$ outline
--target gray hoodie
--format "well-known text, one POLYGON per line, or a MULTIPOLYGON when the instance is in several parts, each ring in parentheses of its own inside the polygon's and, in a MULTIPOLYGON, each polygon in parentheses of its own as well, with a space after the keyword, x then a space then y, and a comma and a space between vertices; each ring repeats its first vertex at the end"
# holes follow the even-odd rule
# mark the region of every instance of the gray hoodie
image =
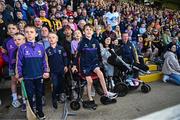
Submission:
POLYGON ((180 75, 180 67, 176 54, 172 53, 174 52, 167 51, 164 55, 165 60, 162 68, 162 72, 165 74, 169 75, 173 73, 176 74, 180 75))

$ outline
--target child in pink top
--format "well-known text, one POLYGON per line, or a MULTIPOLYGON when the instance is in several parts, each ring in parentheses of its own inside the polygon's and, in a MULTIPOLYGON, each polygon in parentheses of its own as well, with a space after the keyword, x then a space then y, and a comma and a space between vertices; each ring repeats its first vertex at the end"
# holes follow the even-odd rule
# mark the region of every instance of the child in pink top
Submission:
POLYGON ((78 29, 77 25, 74 21, 73 15, 72 17, 71 15, 68 19, 69 23, 68 25, 69 25, 73 31, 76 31, 78 29))

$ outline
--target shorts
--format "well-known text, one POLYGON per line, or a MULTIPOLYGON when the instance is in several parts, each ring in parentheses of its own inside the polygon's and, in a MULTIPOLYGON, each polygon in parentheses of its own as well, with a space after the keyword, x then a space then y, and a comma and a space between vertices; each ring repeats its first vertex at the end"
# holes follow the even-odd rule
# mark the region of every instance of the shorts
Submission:
POLYGON ((91 75, 95 69, 96 68, 100 66, 97 64, 94 65, 86 66, 82 66, 81 69, 82 74, 85 76, 91 76, 91 75))

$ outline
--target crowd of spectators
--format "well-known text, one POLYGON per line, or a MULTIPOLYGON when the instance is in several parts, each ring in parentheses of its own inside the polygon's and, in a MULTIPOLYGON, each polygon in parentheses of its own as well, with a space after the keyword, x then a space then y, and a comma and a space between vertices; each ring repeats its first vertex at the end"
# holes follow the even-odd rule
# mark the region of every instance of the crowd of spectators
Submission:
MULTIPOLYGON (((113 41, 117 39, 121 42, 121 33, 127 32, 131 41, 135 44, 139 44, 141 51, 145 57, 151 58, 151 60, 155 59, 155 56, 160 56, 164 51, 167 45, 173 41, 179 46, 179 35, 180 37, 179 29, 180 15, 179 11, 164 9, 153 8, 139 4, 118 2, 113 1, 111 2, 106 2, 102 0, 86 0, 82 1, 56 0, 58 1, 52 0, 15 0, 14 3, 7 4, 2 0, 1 0, 0 5, 0 27, 1 31, 0 46, 2 46, 3 41, 8 37, 7 30, 7 25, 12 22, 16 22, 20 30, 23 34, 23 30, 26 24, 32 24, 37 28, 38 34, 43 26, 46 26, 51 31, 57 32, 59 36, 59 41, 63 36, 62 29, 67 25, 71 26, 72 32, 78 29, 82 32, 83 26, 87 23, 93 24, 95 32, 94 36, 101 42, 107 37, 111 37, 113 41), (142 38, 141 43, 137 40, 142 38)), ((37 41, 41 39, 41 35, 39 33, 37 41)), ((180 55, 179 49, 176 50, 179 57, 179 53, 180 55)))
MULTIPOLYGON (((37 34, 36 38, 36 42, 39 42, 43 44, 45 49, 50 46, 48 39, 49 32, 55 32, 58 37, 58 44, 62 45, 66 51, 69 62, 73 61, 73 56, 77 51, 77 47, 79 42, 84 34, 83 29, 86 24, 92 24, 94 32, 93 37, 103 44, 107 43, 107 48, 114 48, 115 50, 121 45, 123 41, 123 37, 128 37, 128 40, 132 43, 130 46, 135 47, 139 56, 145 57, 154 62, 164 59, 163 56, 166 51, 170 51, 170 48, 175 45, 176 48, 173 54, 177 55, 176 63, 180 57, 180 11, 167 9, 161 9, 156 7, 152 7, 139 4, 122 2, 117 1, 113 0, 109 2, 104 0, 18 0, 8 1, 0 0, 0 46, 4 45, 6 40, 11 33, 8 33, 8 25, 14 23, 18 26, 19 31, 23 36, 24 30, 26 25, 33 25, 36 29, 37 34)), ((126 50, 124 54, 125 57, 129 54, 126 50)), ((178 73, 178 80, 180 71, 178 73)))

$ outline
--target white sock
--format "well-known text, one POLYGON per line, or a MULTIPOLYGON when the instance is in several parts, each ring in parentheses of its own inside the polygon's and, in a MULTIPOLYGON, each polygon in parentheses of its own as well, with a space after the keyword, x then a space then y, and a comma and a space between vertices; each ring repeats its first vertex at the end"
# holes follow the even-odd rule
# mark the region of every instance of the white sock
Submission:
POLYGON ((17 100, 17 93, 12 93, 13 101, 17 100))
POLYGON ((24 97, 21 99, 23 100, 23 104, 26 104, 26 101, 24 97))

